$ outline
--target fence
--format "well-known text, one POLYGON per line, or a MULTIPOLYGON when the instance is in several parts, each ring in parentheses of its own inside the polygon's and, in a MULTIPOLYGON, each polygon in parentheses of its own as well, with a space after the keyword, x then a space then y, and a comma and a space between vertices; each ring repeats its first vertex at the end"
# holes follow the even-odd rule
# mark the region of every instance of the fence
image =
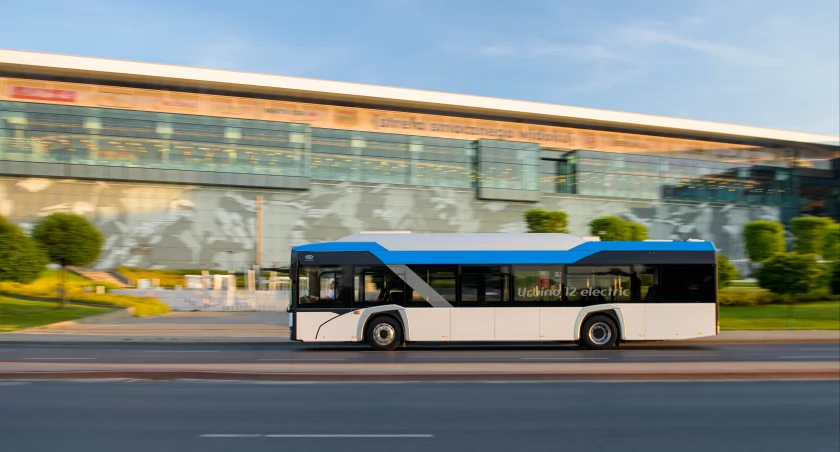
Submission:
POLYGON ((149 296, 154 297, 166 304, 175 311, 285 311, 289 303, 290 292, 286 290, 265 291, 249 290, 238 290, 232 291, 203 289, 181 290, 147 289, 125 289, 121 290, 112 290, 112 293, 139 296, 144 297, 149 296))

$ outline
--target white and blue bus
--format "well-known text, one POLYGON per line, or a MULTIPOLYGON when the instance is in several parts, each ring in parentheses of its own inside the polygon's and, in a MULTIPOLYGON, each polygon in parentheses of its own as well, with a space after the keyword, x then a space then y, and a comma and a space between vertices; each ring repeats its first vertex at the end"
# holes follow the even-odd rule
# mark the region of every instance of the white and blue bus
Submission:
POLYGON ((365 342, 378 350, 391 350, 407 342, 522 342, 567 341, 595 349, 611 348, 625 341, 675 340, 717 335, 718 327, 716 252, 713 243, 701 241, 605 242, 563 234, 462 233, 377 233, 352 235, 336 241, 293 247, 291 259, 292 299, 290 307, 290 339, 307 342, 365 342))

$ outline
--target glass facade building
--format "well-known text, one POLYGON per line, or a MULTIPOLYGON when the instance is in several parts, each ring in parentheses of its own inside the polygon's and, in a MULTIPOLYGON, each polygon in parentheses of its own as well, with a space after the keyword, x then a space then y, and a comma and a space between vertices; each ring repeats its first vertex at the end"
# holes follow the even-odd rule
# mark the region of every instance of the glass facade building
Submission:
POLYGON ((0 213, 25 226, 46 213, 62 209, 93 215, 112 245, 100 266, 139 265, 190 268, 252 264, 257 246, 281 257, 295 244, 334 239, 366 229, 403 229, 421 232, 498 232, 523 230, 522 212, 533 207, 567 210, 573 234, 588 235, 588 221, 601 215, 619 215, 647 224, 651 238, 706 238, 733 257, 744 256, 739 232, 743 223, 757 218, 787 220, 798 215, 831 216, 840 222, 840 148, 836 144, 749 137, 730 137, 689 130, 654 131, 651 127, 605 125, 541 119, 502 109, 481 115, 463 108, 425 107, 366 100, 337 102, 309 92, 295 97, 248 90, 224 91, 198 81, 177 86, 161 84, 149 75, 130 82, 104 77, 71 78, 45 69, 31 73, 5 69, 0 60, 0 213), (265 199, 267 215, 275 215, 265 237, 256 237, 256 198, 265 199))

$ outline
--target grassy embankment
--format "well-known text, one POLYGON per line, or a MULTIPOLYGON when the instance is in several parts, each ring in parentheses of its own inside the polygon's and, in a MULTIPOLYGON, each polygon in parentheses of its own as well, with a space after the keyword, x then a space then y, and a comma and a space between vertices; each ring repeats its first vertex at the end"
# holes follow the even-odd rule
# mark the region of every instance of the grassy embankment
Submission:
POLYGON ((62 310, 59 303, 34 301, 6 298, 0 298, 0 332, 6 332, 35 327, 60 322, 67 321, 98 314, 109 312, 111 308, 96 307, 84 305, 71 304, 62 310))
POLYGON ((68 274, 67 288, 71 302, 98 305, 102 306, 90 306, 72 305, 61 309, 57 290, 60 280, 59 271, 48 270, 43 273, 40 278, 30 284, 4 283, 0 286, 0 291, 4 297, 0 306, 0 322, 5 330, 16 329, 48 324, 101 313, 116 307, 133 307, 136 316, 150 316, 169 312, 169 307, 157 299, 149 297, 139 297, 107 293, 107 290, 115 288, 107 284, 94 282, 73 274, 68 274), (95 294, 96 286, 105 286, 106 294, 95 294), (38 300, 19 300, 14 297, 31 298, 38 300), (43 300, 56 300, 56 302, 49 302, 43 300))
POLYGON ((792 302, 759 287, 754 283, 735 283, 730 287, 722 290, 720 294, 721 305, 720 312, 721 330, 807 330, 811 329, 830 330, 840 330, 840 302, 837 297, 829 294, 824 289, 811 294, 807 294, 792 302))

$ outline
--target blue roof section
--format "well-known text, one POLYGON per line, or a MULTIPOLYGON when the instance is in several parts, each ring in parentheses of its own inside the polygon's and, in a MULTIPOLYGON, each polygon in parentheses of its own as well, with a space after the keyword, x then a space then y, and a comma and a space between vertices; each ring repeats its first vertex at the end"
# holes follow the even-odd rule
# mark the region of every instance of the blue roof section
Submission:
POLYGON ((536 257, 545 253, 550 253, 556 257, 563 254, 586 253, 577 259, 602 251, 715 251, 714 243, 708 242, 585 242, 568 250, 506 251, 482 251, 434 250, 434 243, 429 243, 429 249, 421 251, 390 251, 375 242, 329 242, 303 245, 292 248, 297 252, 334 252, 367 251, 378 255, 383 252, 392 255, 398 254, 407 257, 411 255, 420 254, 436 253, 441 256, 445 254, 457 254, 465 256, 470 254, 493 253, 507 256, 525 254, 536 257))
POLYGON ((714 243, 710 242, 643 242, 586 242, 571 249, 575 251, 677 251, 715 251, 714 243))
POLYGON ((325 242, 323 243, 301 245, 292 248, 292 251, 299 252, 314 252, 318 251, 323 252, 338 252, 361 251, 388 251, 376 242, 325 242))
POLYGON ((372 253, 386 265, 396 265, 400 264, 407 265, 436 265, 444 264, 477 265, 481 264, 488 265, 496 264, 501 265, 534 264, 572 264, 598 251, 448 251, 381 251, 372 253))

